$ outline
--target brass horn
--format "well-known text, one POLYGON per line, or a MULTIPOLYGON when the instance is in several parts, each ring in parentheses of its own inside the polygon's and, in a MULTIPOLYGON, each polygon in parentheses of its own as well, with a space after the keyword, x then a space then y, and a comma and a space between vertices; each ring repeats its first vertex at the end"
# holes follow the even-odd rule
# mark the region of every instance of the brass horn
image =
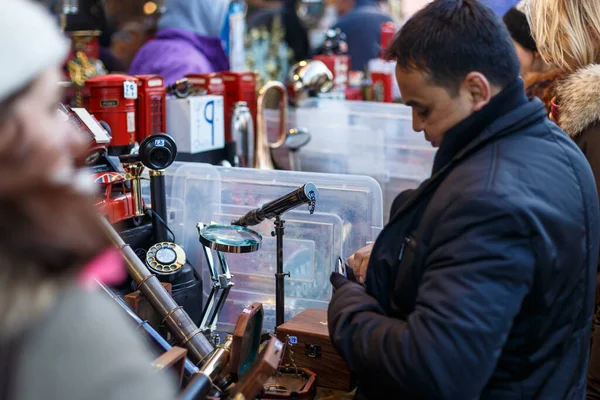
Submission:
POLYGON ((285 142, 287 135, 286 131, 287 121, 287 113, 288 97, 286 88, 281 82, 275 81, 269 81, 259 90, 259 94, 257 102, 257 126, 255 150, 254 164, 254 168, 261 169, 274 169, 273 160, 271 154, 271 149, 281 147, 285 142), (280 122, 279 136, 276 142, 269 143, 267 132, 267 128, 265 116, 265 98, 270 91, 276 91, 280 93, 281 97, 279 100, 280 122))

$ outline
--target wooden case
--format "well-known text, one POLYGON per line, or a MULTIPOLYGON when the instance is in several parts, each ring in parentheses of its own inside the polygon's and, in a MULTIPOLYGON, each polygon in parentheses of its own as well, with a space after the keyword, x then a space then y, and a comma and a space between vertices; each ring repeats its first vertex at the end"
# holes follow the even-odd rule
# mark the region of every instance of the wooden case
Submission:
POLYGON ((327 323, 327 310, 307 309, 281 325, 277 329, 277 336, 286 346, 283 363, 292 365, 291 356, 296 366, 302 368, 306 368, 317 374, 317 386, 346 391, 351 391, 355 386, 347 365, 334 348, 330 340, 327 323), (291 355, 290 346, 292 351, 291 355))

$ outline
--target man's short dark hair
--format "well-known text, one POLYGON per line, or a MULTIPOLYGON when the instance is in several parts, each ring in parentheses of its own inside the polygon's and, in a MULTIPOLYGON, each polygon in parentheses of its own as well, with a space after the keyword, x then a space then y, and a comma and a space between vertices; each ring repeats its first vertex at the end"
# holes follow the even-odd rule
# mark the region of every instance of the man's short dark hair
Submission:
POLYGON ((409 71, 420 70, 429 74, 434 83, 445 88, 453 95, 457 95, 460 84, 469 72, 476 71, 482 73, 494 85, 504 88, 518 77, 520 69, 519 60, 509 33, 500 17, 491 9, 477 0, 434 0, 408 20, 395 37, 386 52, 388 59, 397 61, 399 67, 409 71))

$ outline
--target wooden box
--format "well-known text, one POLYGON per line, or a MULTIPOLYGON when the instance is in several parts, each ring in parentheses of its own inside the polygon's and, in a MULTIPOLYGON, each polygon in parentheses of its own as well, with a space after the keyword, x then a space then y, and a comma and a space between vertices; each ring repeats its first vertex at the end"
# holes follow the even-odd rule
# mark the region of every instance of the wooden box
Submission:
MULTIPOLYGON (((126 303, 143 321, 147 321, 155 330, 160 330, 162 325, 162 320, 159 314, 154 309, 152 306, 139 290, 126 295, 124 299, 126 303)), ((163 286, 170 295, 172 294, 172 285, 169 283, 162 282, 163 286)))
POLYGON ((288 364, 309 369, 317 374, 317 385, 323 387, 351 392, 355 385, 347 365, 334 348, 330 340, 327 323, 327 310, 307 309, 281 325, 277 329, 277 336, 279 340, 286 344, 284 359, 284 364, 288 364))

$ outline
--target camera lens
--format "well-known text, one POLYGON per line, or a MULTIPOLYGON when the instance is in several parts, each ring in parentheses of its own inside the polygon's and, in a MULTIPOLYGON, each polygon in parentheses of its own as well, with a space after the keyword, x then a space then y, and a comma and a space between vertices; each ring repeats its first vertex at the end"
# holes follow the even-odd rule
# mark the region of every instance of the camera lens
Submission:
POLYGON ((154 134, 145 138, 140 145, 139 150, 139 158, 143 165, 148 168, 154 170, 158 170, 165 169, 171 165, 175 160, 177 153, 177 147, 175 141, 169 136, 165 134, 154 134))
POLYGON ((153 147, 149 152, 149 157, 150 163, 154 169, 164 169, 170 164, 171 160, 172 153, 168 148, 164 147, 153 147))

